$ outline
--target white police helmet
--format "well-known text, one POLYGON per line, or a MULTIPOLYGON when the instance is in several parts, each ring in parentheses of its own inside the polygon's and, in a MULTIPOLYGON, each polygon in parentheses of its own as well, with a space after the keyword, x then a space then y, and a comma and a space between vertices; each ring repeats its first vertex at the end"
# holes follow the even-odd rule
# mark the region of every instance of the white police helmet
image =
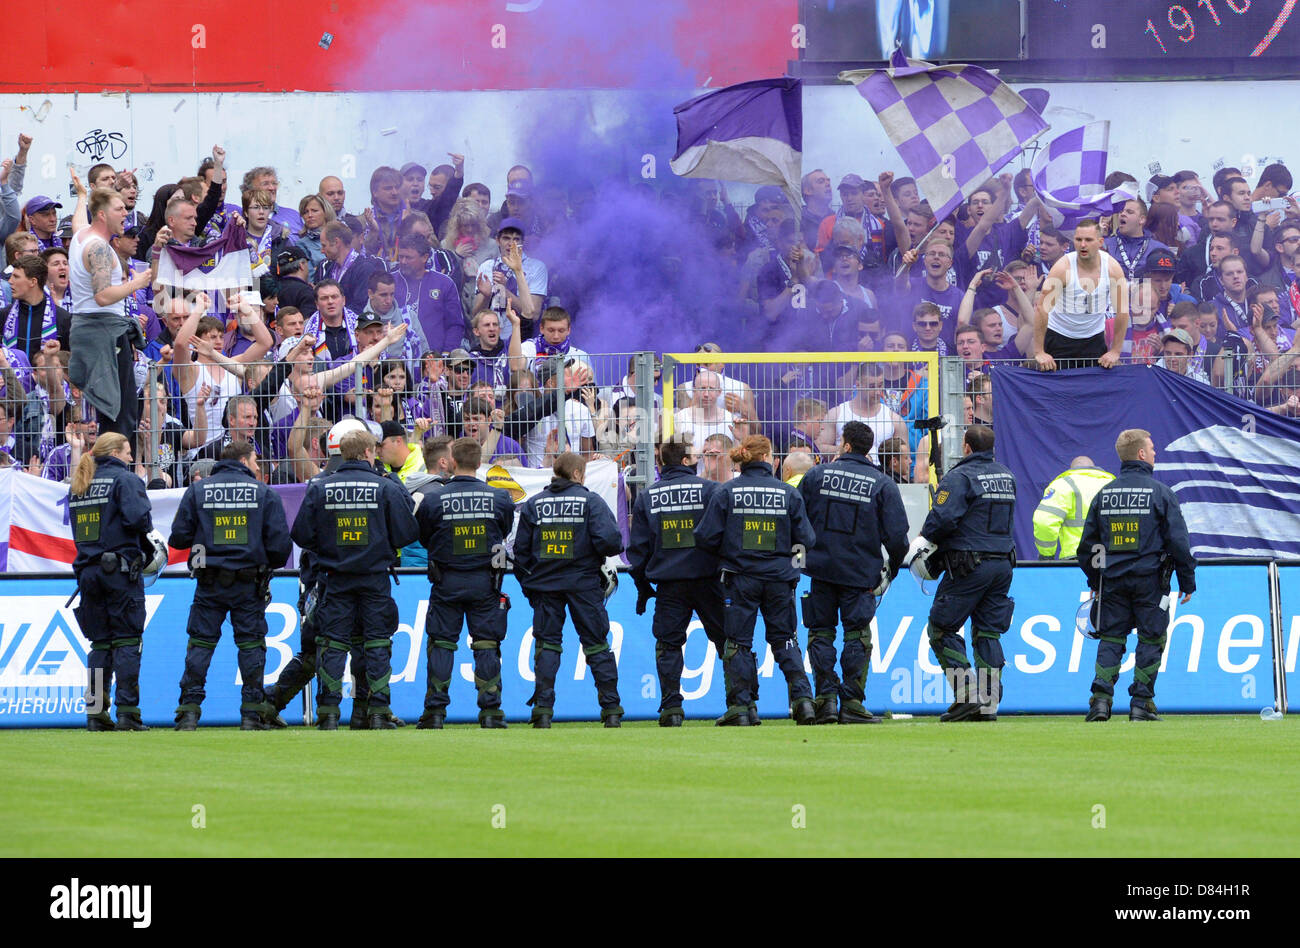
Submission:
POLYGON ((165 539, 155 528, 148 533, 147 540, 152 551, 147 560, 142 570, 143 584, 150 587, 156 580, 168 563, 168 546, 165 539))
POLYGON ((327 437, 327 454, 332 455, 340 455, 340 444, 342 437, 351 432, 358 431, 369 431, 370 429, 365 422, 354 417, 345 418, 334 425, 330 430, 327 437))
POLYGON ((604 600, 607 601, 613 596, 617 589, 619 584, 619 579, 617 569, 607 564, 603 564, 600 569, 602 580, 604 600))

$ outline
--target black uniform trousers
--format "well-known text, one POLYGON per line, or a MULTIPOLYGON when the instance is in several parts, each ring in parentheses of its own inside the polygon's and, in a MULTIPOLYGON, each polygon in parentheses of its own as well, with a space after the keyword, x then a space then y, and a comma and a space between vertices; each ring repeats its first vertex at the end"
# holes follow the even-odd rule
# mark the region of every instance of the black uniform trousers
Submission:
MULTIPOLYGON (((265 688, 267 699, 279 710, 283 710, 296 695, 316 677, 321 644, 318 640, 318 617, 310 620, 305 617, 305 605, 306 593, 300 596, 298 609, 300 617, 300 649, 285 665, 274 684, 265 688)), ((354 709, 368 703, 369 688, 366 678, 363 638, 359 627, 354 627, 351 642, 351 668, 354 684, 354 709)))
POLYGON ((753 641, 757 617, 761 610, 765 625, 765 636, 786 679, 790 701, 812 697, 812 690, 803 666, 803 658, 797 642, 796 618, 792 582, 762 579, 742 574, 731 574, 728 585, 724 586, 724 631, 726 639, 723 654, 723 665, 728 709, 745 710, 758 699, 758 673, 753 641))
POLYGON ((527 591, 534 613, 533 619, 535 691, 527 704, 544 709, 553 709, 555 700, 555 680, 558 673, 562 651, 562 632, 567 608, 592 674, 601 710, 622 713, 617 685, 617 665, 608 644, 609 622, 601 587, 595 578, 586 578, 575 588, 562 591, 527 591))
POLYGON ((371 713, 385 713, 390 706, 391 648, 399 617, 397 607, 392 597, 389 576, 385 573, 357 574, 335 572, 325 577, 322 595, 317 611, 318 675, 318 708, 336 710, 342 701, 342 684, 347 658, 355 632, 360 632, 365 661, 365 672, 353 671, 359 681, 353 703, 365 701, 371 713), (363 698, 359 687, 363 676, 369 693, 363 698))
POLYGON ((1131 698, 1154 699, 1155 683, 1165 646, 1170 615, 1160 604, 1161 598, 1169 593, 1169 584, 1162 583, 1159 571, 1103 579, 1101 585, 1099 640, 1092 694, 1112 696, 1126 649, 1127 635, 1136 628, 1138 641, 1135 658, 1134 679, 1129 689, 1131 698))
POLYGON ((870 590, 838 584, 813 578, 810 590, 802 599, 804 625, 809 629, 809 659, 813 669, 817 700, 821 702, 837 696, 845 702, 856 702, 860 707, 865 697, 865 687, 872 651, 870 623, 875 614, 876 600, 870 590), (844 630, 844 645, 840 659, 843 681, 835 673, 835 642, 837 626, 842 619, 844 630))
POLYGON ((684 664, 683 651, 692 614, 699 615, 706 635, 720 657, 725 647, 725 638, 723 626, 724 602, 722 586, 716 578, 664 580, 657 584, 652 629, 656 644, 656 662, 661 692, 660 712, 681 707, 683 703, 680 686, 684 664))
POLYGON ((196 588, 187 623, 188 641, 184 671, 180 680, 180 707, 197 709, 204 700, 207 673, 227 615, 230 619, 242 681, 241 711, 254 710, 264 702, 263 675, 265 666, 267 626, 265 615, 265 603, 256 581, 235 581, 224 587, 216 580, 200 581, 196 588))
POLYGON ((1015 604, 1008 594, 1014 574, 1009 559, 982 559, 971 573, 959 579, 946 571, 937 590, 929 618, 929 640, 934 655, 960 700, 976 700, 970 689, 969 663, 967 659, 966 643, 961 634, 967 618, 971 620, 979 701, 996 703, 1001 697, 1001 671, 1005 663, 1000 637, 1009 629, 1015 604))
POLYGON ((88 714, 106 713, 111 684, 116 679, 115 702, 119 713, 139 714, 139 676, 145 609, 143 585, 139 577, 133 583, 122 569, 110 574, 97 565, 84 567, 79 577, 80 602, 74 612, 82 633, 91 644, 91 651, 87 659, 88 685, 85 700, 88 714))
POLYGON ((491 569, 457 570, 443 568, 439 582, 431 586, 426 617, 427 685, 424 705, 426 710, 444 710, 450 701, 449 688, 453 673, 455 653, 463 624, 468 624, 479 709, 487 711, 499 710, 501 703, 501 669, 500 646, 507 632, 507 605, 495 588, 491 569))

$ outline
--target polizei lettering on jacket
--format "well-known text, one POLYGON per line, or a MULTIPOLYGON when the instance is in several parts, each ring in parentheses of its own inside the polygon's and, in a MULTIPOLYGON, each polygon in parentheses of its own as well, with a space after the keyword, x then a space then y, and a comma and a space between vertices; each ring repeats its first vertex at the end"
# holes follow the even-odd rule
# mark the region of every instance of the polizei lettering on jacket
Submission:
POLYGON ((587 497, 582 495, 572 497, 538 498, 536 504, 538 522, 555 523, 581 523, 586 521, 586 513, 587 497))
POLYGON ((492 518, 495 510, 495 495, 489 491, 465 491, 461 492, 445 492, 440 496, 441 508, 444 519, 455 520, 492 518))
POLYGON ((1152 487, 1140 487, 1134 488, 1124 487, 1122 488, 1104 488, 1099 495, 1102 513, 1116 515, 1141 516, 1150 513, 1154 491, 1152 487))
POLYGON ((856 501, 860 503, 871 503, 872 478, 859 473, 830 467, 823 471, 819 490, 822 495, 856 501))
POLYGON ((787 492, 781 488, 757 486, 747 487, 735 489, 733 493, 733 512, 740 514, 756 514, 763 513, 784 515, 787 509, 787 492))
POLYGON ((995 474, 980 474, 976 476, 979 492, 985 499, 1012 501, 1016 499, 1014 479, 1009 475, 993 473, 995 474))
POLYGON ((677 513, 694 511, 701 512, 704 506, 703 487, 699 484, 668 484, 651 488, 649 492, 650 513, 655 514, 677 513))
POLYGON ((256 508, 258 505, 256 484, 210 483, 204 482, 202 508, 207 509, 241 509, 256 508))
POLYGON ((380 484, 363 480, 337 483, 325 483, 325 509, 339 509, 378 508, 380 484))

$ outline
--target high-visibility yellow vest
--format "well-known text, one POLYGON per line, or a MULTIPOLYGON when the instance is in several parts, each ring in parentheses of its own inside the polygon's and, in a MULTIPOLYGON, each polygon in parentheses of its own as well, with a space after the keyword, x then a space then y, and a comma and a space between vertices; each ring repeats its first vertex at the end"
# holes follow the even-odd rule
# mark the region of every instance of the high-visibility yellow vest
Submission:
POLYGON ((1034 538, 1040 558, 1053 559, 1059 555, 1061 559, 1070 559, 1076 555, 1088 511, 1095 496, 1108 482, 1114 479, 1114 475, 1098 468, 1081 468, 1068 470, 1057 476, 1047 487, 1033 517, 1034 538))

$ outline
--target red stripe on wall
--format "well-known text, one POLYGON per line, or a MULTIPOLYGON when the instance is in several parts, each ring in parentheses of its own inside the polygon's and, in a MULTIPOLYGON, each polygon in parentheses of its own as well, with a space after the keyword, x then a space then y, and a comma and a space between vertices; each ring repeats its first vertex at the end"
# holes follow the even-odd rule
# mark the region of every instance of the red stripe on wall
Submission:
POLYGON ((508 6, 533 8, 527 12, 509 12, 506 0, 330 0, 326 3, 268 0, 255 9, 221 0, 132 0, 127 4, 86 0, 37 0, 7 6, 5 32, 15 42, 0 92, 21 93, 125 91, 180 92, 266 91, 507 90, 538 88, 691 88, 709 82, 710 87, 783 74, 797 52, 791 44, 798 0, 750 0, 744 5, 677 0, 638 4, 593 0, 516 0, 508 6), (319 45, 325 32, 333 37, 327 49, 319 45))

